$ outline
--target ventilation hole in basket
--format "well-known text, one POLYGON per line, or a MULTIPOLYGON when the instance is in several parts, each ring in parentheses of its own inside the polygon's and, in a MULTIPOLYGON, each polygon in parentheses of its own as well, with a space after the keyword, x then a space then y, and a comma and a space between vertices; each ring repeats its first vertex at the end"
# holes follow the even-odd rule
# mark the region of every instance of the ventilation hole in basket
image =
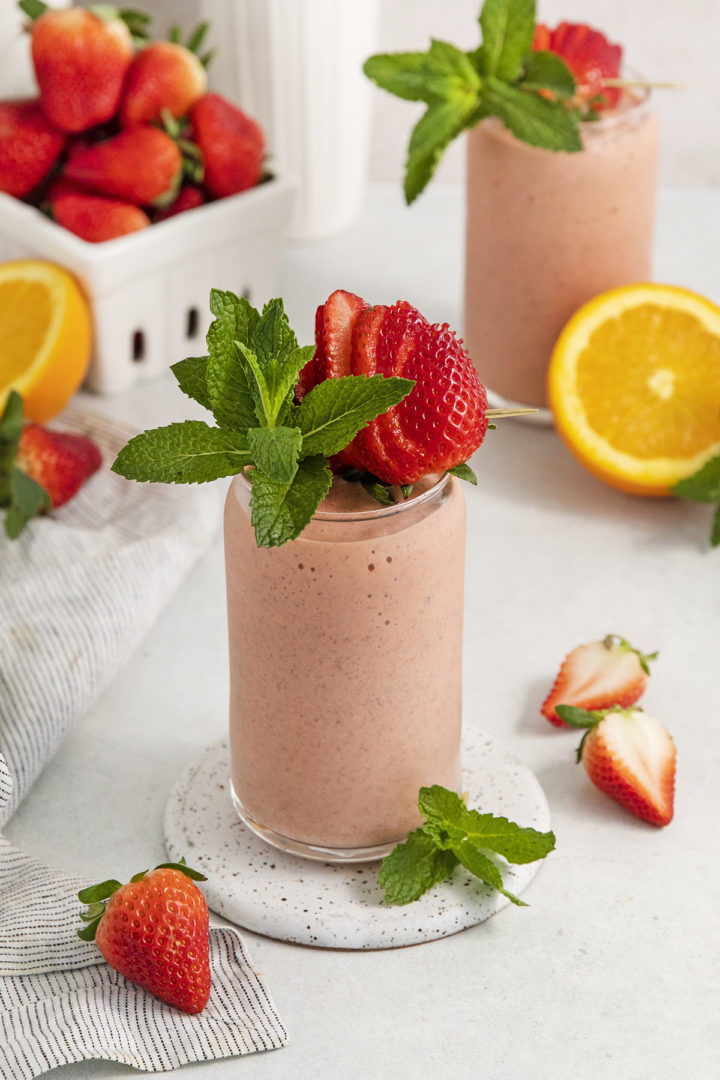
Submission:
POLYGON ((132 334, 132 360, 135 362, 139 362, 145 359, 146 351, 145 338, 144 331, 138 330, 132 334))
POLYGON ((251 290, 249 286, 246 286, 242 289, 241 296, 249 302, 251 302, 252 298, 251 294, 251 290))
POLYGON ((197 308, 193 307, 187 310, 186 337, 191 340, 197 335, 199 327, 199 313, 197 308))

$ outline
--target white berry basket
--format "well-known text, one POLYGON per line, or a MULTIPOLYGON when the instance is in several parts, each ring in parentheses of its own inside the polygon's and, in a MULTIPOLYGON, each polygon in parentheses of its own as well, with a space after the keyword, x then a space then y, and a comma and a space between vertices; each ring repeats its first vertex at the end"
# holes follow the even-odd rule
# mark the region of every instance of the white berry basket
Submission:
POLYGON ((60 264, 76 276, 91 304, 94 322, 94 351, 85 386, 98 392, 114 393, 166 371, 169 365, 186 356, 204 354, 204 339, 211 317, 208 304, 210 288, 228 289, 245 296, 257 306, 273 295, 283 243, 292 213, 295 184, 289 177, 277 176, 252 189, 185 212, 130 235, 102 243, 88 243, 53 222, 36 209, 0 192, 0 261, 35 257, 60 264))

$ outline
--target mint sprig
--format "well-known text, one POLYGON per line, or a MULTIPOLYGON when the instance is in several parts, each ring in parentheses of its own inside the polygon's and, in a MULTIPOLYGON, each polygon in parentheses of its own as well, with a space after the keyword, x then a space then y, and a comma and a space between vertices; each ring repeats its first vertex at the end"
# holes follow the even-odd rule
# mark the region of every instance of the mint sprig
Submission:
POLYGON ((720 547, 720 453, 709 460, 694 474, 680 481, 670 488, 675 495, 687 500, 716 506, 711 526, 710 543, 712 547, 720 547))
POLYGON ((554 151, 575 152, 582 149, 578 125, 579 117, 571 102, 575 92, 575 79, 562 58, 548 52, 532 52, 535 23, 535 0, 485 0, 479 18, 483 44, 468 53, 449 43, 433 40, 427 52, 375 54, 364 65, 364 73, 383 89, 405 100, 424 101, 428 108, 413 129, 409 142, 404 188, 407 203, 412 203, 427 185, 446 147, 455 137, 487 116, 497 116, 516 137, 531 145, 554 151))
POLYGON ((215 318, 207 333, 207 357, 190 357, 171 366, 182 391, 213 413, 216 427, 195 419, 143 432, 121 449, 111 469, 120 475, 140 482, 201 483, 249 470, 251 519, 259 547, 278 546, 299 536, 330 489, 332 475, 326 460, 346 447, 363 427, 403 399, 415 385, 411 379, 356 376, 325 380, 312 389, 298 406, 293 399, 299 372, 312 357, 314 347, 300 347, 287 319, 281 299, 270 300, 259 312, 245 299, 230 292, 212 290, 209 304, 215 318))
POLYGON ((545 857, 555 846, 554 834, 520 826, 506 818, 470 809, 459 795, 439 785, 420 788, 418 806, 425 819, 425 824, 413 832, 383 860, 378 879, 388 904, 401 905, 414 901, 449 876, 459 863, 485 884, 495 889, 516 905, 525 906, 523 901, 505 889, 500 868, 494 858, 499 856, 508 863, 525 864, 545 857))
POLYGON ((23 413, 22 398, 17 391, 11 389, 0 419, 0 507, 6 510, 4 524, 6 534, 9 539, 15 539, 20 535, 28 521, 38 515, 49 513, 52 508, 51 498, 45 489, 15 464, 23 425, 23 413))

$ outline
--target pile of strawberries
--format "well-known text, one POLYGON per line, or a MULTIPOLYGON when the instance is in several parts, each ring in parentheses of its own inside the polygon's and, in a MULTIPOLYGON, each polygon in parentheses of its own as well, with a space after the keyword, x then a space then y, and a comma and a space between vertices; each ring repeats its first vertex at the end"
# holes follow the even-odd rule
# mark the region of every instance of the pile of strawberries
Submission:
POLYGON ((106 3, 93 8, 47 9, 41 0, 21 0, 20 6, 29 18, 32 58, 39 91, 38 99, 0 102, 0 190, 44 208, 56 222, 87 241, 100 242, 140 230, 157 221, 254 186, 262 179, 265 137, 258 123, 221 95, 207 92, 206 64, 212 55, 197 56, 208 26, 203 23, 183 45, 177 28, 171 32, 171 41, 147 41, 148 16, 136 11, 119 11, 106 3))

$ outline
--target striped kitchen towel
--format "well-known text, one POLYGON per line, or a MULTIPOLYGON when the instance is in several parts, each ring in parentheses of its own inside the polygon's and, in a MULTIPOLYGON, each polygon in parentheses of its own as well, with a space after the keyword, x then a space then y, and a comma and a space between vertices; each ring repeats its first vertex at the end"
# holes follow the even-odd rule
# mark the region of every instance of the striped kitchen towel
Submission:
MULTIPOLYGON (((187 572, 215 535, 220 520, 222 485, 192 488, 130 484, 103 467, 52 521, 32 521, 18 540, 11 542, 0 534, 0 825, 7 821, 73 724, 118 672, 187 572)), ((61 1064, 90 1059, 114 1060, 147 1071, 167 1071, 183 1064, 281 1047, 288 1039, 261 978, 253 968, 240 935, 232 928, 211 929, 212 992, 208 1006, 193 1017, 157 1000, 100 962, 97 947, 77 938, 80 882, 40 863, 0 837, 0 1076, 5 1080, 30 1080, 61 1064)), ((62 429, 81 431, 96 439, 107 466, 134 431, 81 409, 69 409, 62 417, 62 429)))

